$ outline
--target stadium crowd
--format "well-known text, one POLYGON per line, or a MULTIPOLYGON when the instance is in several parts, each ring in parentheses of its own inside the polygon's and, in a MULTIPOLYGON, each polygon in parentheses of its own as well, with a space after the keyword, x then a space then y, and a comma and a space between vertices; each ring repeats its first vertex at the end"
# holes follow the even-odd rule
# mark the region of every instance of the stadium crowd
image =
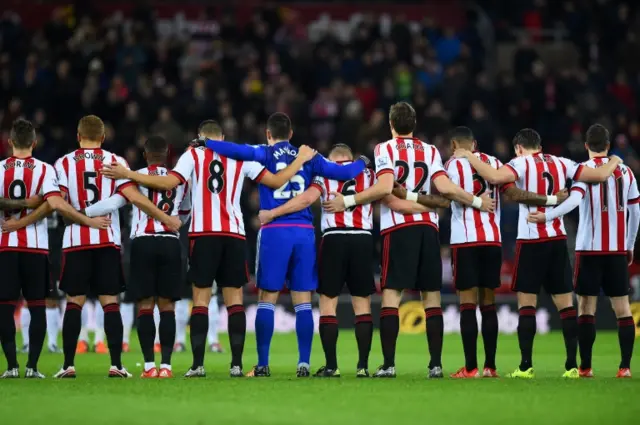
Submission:
MULTIPOLYGON (((83 115, 94 113, 104 118, 107 126, 106 148, 125 157, 134 169, 144 166, 140 148, 148 135, 159 134, 168 139, 176 156, 193 137, 198 122, 213 117, 222 123, 227 139, 257 144, 264 142, 264 121, 274 110, 288 113, 296 124, 294 140, 326 153, 333 143, 346 143, 357 153, 372 154, 373 146, 389 137, 386 112, 393 101, 408 100, 415 106, 418 118, 417 136, 436 145, 446 158, 450 154, 445 135, 452 125, 469 125, 478 139, 480 149, 505 161, 513 157, 509 141, 517 129, 530 126, 540 131, 546 151, 584 161, 581 140, 588 123, 599 121, 613 131, 613 151, 636 171, 640 168, 635 150, 640 142, 640 124, 636 100, 640 94, 640 64, 637 58, 639 27, 635 4, 629 1, 534 0, 514 2, 484 0, 476 2, 489 12, 498 43, 518 39, 511 72, 496 73, 486 66, 493 60, 477 27, 478 15, 471 12, 463 28, 442 27, 430 17, 411 23, 403 16, 382 17, 365 13, 348 37, 338 37, 327 24, 309 38, 310 29, 276 8, 257 8, 245 27, 236 24, 232 8, 220 14, 204 8, 202 21, 218 25, 197 27, 194 31, 178 31, 178 25, 160 26, 151 8, 138 7, 131 16, 102 16, 87 6, 55 10, 46 26, 34 32, 22 27, 20 17, 6 10, 0 23, 0 155, 6 157, 9 125, 20 115, 36 122, 40 133, 36 156, 49 163, 76 146, 76 122, 83 115), (580 53, 578 67, 557 72, 546 69, 533 45, 545 41, 539 29, 562 29, 580 53), (516 37, 512 29, 527 28, 532 36, 516 37)), ((505 212, 505 240, 515 239, 515 212, 505 212)), ((257 191, 247 191, 248 207, 257 209, 257 191)), ((254 217, 252 234, 259 225, 254 217)), ((442 240, 448 240, 446 225, 442 240)))

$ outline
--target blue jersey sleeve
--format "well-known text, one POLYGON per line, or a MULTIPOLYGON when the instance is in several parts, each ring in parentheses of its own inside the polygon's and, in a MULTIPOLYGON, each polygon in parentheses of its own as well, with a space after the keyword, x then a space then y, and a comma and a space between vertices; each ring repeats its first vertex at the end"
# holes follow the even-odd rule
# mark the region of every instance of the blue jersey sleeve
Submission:
POLYGON ((352 179, 359 175, 366 167, 365 162, 359 159, 349 165, 342 165, 329 161, 320 155, 316 155, 313 159, 313 169, 314 175, 318 175, 333 180, 343 181, 352 179))
POLYGON ((264 146, 252 146, 244 144, 237 144, 232 142, 218 141, 208 139, 206 143, 206 147, 223 156, 237 160, 248 161, 254 161, 266 166, 267 156, 267 151, 264 146))

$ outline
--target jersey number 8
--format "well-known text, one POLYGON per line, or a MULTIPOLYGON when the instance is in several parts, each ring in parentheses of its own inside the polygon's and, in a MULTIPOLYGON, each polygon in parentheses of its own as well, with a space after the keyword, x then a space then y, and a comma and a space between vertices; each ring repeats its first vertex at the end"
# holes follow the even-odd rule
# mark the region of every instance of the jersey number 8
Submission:
MULTIPOLYGON (((305 181, 303 177, 296 174, 287 182, 282 186, 276 190, 275 190, 273 195, 274 199, 290 199, 304 192, 305 188, 305 181), (291 185, 297 185, 297 189, 296 187, 291 185)), ((276 170, 280 171, 286 168, 288 164, 281 162, 276 163, 276 170)))

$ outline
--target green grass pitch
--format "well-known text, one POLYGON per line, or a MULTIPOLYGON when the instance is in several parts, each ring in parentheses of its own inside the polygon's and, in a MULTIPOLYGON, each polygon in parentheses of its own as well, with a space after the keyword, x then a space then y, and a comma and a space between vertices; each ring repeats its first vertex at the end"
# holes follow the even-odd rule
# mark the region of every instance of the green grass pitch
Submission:
MULTIPOLYGON (((394 380, 355 379, 356 351, 353 332, 342 331, 339 343, 339 362, 343 377, 339 379, 294 378, 297 355, 295 334, 276 335, 271 347, 272 377, 267 379, 230 379, 227 374, 229 354, 206 354, 207 379, 187 380, 180 377, 169 380, 143 380, 139 378, 142 360, 136 340, 132 345, 132 352, 124 356, 125 365, 135 377, 127 381, 106 378, 109 361, 106 355, 88 354, 77 356, 78 379, 57 381, 49 378, 61 366, 62 356, 43 353, 39 369, 49 377, 45 381, 14 380, 0 381, 0 423, 8 425, 21 424, 108 425, 121 424, 181 424, 294 424, 298 425, 377 424, 544 424, 591 425, 609 423, 617 425, 640 424, 640 376, 629 380, 614 379, 619 360, 616 332, 598 333, 594 356, 595 380, 562 380, 564 349, 561 333, 537 336, 534 349, 536 380, 522 381, 503 378, 456 381, 448 378, 436 381, 426 380, 427 348, 424 335, 401 335, 398 342, 397 368, 399 376, 394 380)), ((516 337, 500 335, 498 351, 499 374, 504 375, 518 364, 519 354, 516 337)), ((463 364, 460 335, 446 335, 443 357, 445 373, 451 373, 463 364)), ((254 335, 249 333, 245 354, 245 372, 256 360, 254 335)), ((191 353, 174 355, 174 371, 179 377, 190 364, 191 353)), ((314 370, 321 365, 323 357, 319 339, 315 338, 312 360, 314 370)), ((381 361, 378 335, 375 335, 370 367, 373 371, 381 361)), ((640 374, 640 352, 636 347, 632 370, 640 374)), ((20 354, 20 363, 24 369, 26 357, 20 354)), ((221 335, 221 341, 226 344, 226 335, 221 335)))

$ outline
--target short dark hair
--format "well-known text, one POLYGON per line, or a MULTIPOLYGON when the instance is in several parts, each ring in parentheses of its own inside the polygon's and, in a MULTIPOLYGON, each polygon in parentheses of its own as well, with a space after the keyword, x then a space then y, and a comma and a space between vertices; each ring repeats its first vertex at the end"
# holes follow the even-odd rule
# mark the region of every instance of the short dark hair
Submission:
POLYGON ((271 132, 271 137, 275 140, 287 140, 289 139, 292 128, 291 120, 287 114, 280 112, 276 112, 269 117, 267 121, 267 129, 271 132))
POLYGON ((401 135, 406 135, 411 133, 415 130, 416 122, 416 113, 413 107, 408 102, 399 102, 391 106, 389 114, 389 120, 394 131, 401 135))
POLYGON ((198 134, 205 134, 215 136, 223 136, 223 131, 221 126, 216 120, 209 119, 200 123, 198 127, 198 134))
POLYGON ((26 149, 31 147, 33 143, 36 139, 36 134, 35 129, 33 125, 30 121, 23 119, 18 119, 13 122, 10 133, 10 138, 14 145, 19 148, 26 149))
POLYGON ((474 135, 472 131, 469 127, 459 126, 450 131, 450 140, 461 141, 467 141, 471 142, 475 139, 474 135))
POLYGON ((592 124, 588 129, 586 133, 586 143, 589 150, 593 152, 603 152, 608 150, 610 141, 609 139, 610 135, 606 127, 600 124, 592 124))
POLYGON ((166 154, 168 147, 168 142, 161 136, 155 135, 149 137, 144 144, 144 151, 149 154, 155 154, 153 155, 162 154, 166 154))
POLYGON ((338 144, 333 145, 329 153, 329 156, 333 155, 333 154, 346 156, 351 158, 352 160, 353 158, 353 153, 351 149, 348 145, 342 143, 338 143, 338 144))
POLYGON ((541 138, 540 134, 536 131, 530 128, 526 128, 517 132, 512 141, 514 147, 519 145, 526 149, 537 149, 541 147, 541 138))

